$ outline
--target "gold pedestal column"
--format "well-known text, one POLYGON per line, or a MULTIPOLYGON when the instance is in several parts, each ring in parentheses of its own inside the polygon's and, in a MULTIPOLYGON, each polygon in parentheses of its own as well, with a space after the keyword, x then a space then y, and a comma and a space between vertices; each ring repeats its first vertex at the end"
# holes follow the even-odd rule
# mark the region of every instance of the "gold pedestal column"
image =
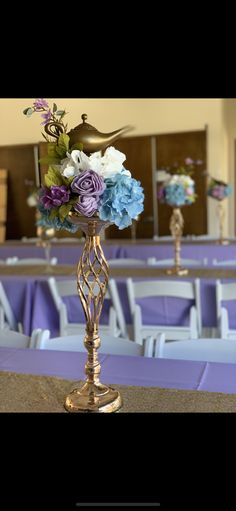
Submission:
POLYGON ((181 238, 183 231, 184 221, 182 213, 180 208, 173 208, 173 212, 171 216, 170 223, 170 230, 172 235, 174 239, 174 248, 175 250, 174 267, 165 271, 169 275, 175 275, 182 276, 188 274, 188 270, 181 267, 181 260, 180 256, 181 246, 181 238))
POLYGON ((224 228, 225 210, 222 201, 219 201, 217 205, 217 214, 219 225, 219 240, 217 240, 217 244, 225 245, 229 244, 229 241, 224 239, 223 232, 224 228))
POLYGON ((110 224, 94 217, 90 218, 78 216, 72 213, 69 218, 71 222, 80 226, 86 236, 85 246, 77 268, 77 282, 78 292, 85 315, 86 321, 86 334, 84 340, 85 347, 88 351, 88 358, 85 367, 86 381, 81 389, 74 389, 67 397, 65 403, 66 410, 70 412, 116 412, 122 407, 122 400, 119 392, 99 382, 99 378, 101 367, 98 358, 98 349, 101 343, 98 332, 99 320, 108 283, 109 275, 109 268, 100 244, 100 234, 101 230, 110 224))
POLYGON ((36 246, 44 249, 45 257, 47 264, 45 268, 44 269, 44 273, 51 273, 52 268, 50 263, 51 257, 51 239, 55 236, 56 232, 54 228, 52 227, 45 227, 37 225, 37 221, 39 221, 41 217, 41 213, 37 210, 36 211, 36 232, 38 240, 36 242, 36 246))

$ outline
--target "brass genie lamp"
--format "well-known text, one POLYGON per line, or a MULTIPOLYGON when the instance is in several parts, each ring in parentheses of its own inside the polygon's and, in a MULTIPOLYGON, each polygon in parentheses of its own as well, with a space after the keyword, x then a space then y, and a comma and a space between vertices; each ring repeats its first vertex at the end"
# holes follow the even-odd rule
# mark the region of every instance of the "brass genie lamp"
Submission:
MULTIPOLYGON (((71 129, 68 135, 70 139, 70 147, 77 143, 83 144, 83 153, 89 154, 104 149, 110 145, 122 135, 133 128, 130 126, 126 126, 115 131, 108 133, 102 133, 98 131, 95 127, 86 122, 87 118, 87 114, 82 114, 81 118, 83 122, 76 126, 75 128, 71 129)), ((53 137, 58 139, 60 134, 64 132, 63 128, 61 124, 56 122, 50 122, 45 125, 44 128, 47 134, 53 137)))

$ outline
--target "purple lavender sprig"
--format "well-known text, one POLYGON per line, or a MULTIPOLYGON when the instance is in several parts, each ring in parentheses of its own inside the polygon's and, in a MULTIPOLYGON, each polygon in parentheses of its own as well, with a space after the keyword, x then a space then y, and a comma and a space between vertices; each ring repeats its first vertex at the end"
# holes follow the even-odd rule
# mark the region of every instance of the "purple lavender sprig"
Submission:
MULTIPOLYGON (((58 110, 57 106, 54 102, 52 108, 50 108, 48 103, 44 98, 39 98, 34 101, 32 106, 27 108, 23 110, 24 115, 30 117, 34 113, 40 113, 43 120, 40 124, 44 126, 50 122, 55 122, 60 124, 62 128, 64 133, 66 133, 67 127, 67 123, 66 126, 62 120, 66 114, 65 110, 58 110)), ((43 133, 42 133, 47 142, 50 142, 49 138, 43 133)))

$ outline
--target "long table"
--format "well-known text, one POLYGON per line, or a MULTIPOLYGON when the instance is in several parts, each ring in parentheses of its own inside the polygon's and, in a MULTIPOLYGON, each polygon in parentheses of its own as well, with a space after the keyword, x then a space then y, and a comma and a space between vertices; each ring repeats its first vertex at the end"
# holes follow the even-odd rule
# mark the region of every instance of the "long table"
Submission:
MULTIPOLYGON (((138 240, 134 241, 133 240, 106 240, 102 241, 102 246, 107 259, 130 257, 131 258, 137 258, 146 260, 149 257, 156 257, 157 259, 170 258, 174 257, 174 251, 173 242, 169 242, 146 240, 138 240)), ((202 242, 190 240, 181 243, 181 256, 184 258, 192 258, 201 260, 206 257, 208 258, 208 264, 211 265, 213 258, 224 259, 236 259, 236 243, 231 241, 228 245, 220 245, 215 242, 203 241, 202 242)), ((0 259, 4 260, 8 257, 17 256, 20 258, 27 257, 45 257, 44 249, 32 243, 14 242, 9 241, 4 244, 0 244, 0 259)), ((76 264, 82 252, 83 242, 71 243, 52 243, 51 248, 51 257, 58 257, 58 264, 76 264)))
MULTIPOLYGON (((140 357, 101 354, 99 358, 102 366, 101 380, 110 384, 115 384, 151 387, 205 391, 211 392, 236 393, 236 364, 229 364, 221 363, 159 359, 140 357)), ((0 371, 8 371, 36 375, 54 376, 74 380, 85 380, 84 367, 87 357, 86 353, 27 349, 0 348, 0 371)))

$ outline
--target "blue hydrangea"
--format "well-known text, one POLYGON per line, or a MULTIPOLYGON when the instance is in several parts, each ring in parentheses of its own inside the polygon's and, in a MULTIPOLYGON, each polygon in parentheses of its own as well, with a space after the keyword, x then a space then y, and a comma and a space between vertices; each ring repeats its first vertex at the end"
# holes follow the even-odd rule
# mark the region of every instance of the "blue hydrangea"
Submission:
POLYGON ((167 185, 165 188, 165 198, 167 203, 172 206, 180 206, 185 204, 186 202, 186 198, 185 191, 184 187, 180 184, 170 184, 172 185, 167 185))
POLYGON ((45 209, 41 204, 37 207, 41 214, 41 218, 37 221, 37 225, 44 227, 52 227, 58 230, 64 229, 72 233, 74 233, 78 230, 78 226, 73 224, 72 224, 66 220, 65 219, 62 223, 59 218, 60 217, 56 217, 52 219, 48 219, 51 212, 51 210, 45 209))
POLYGON ((143 210, 143 204, 144 198, 143 189, 140 185, 140 182, 121 173, 120 173, 109 179, 105 179, 106 188, 100 200, 99 211, 99 216, 102 220, 111 222, 118 226, 120 230, 132 225, 132 219, 135 219, 143 210))

